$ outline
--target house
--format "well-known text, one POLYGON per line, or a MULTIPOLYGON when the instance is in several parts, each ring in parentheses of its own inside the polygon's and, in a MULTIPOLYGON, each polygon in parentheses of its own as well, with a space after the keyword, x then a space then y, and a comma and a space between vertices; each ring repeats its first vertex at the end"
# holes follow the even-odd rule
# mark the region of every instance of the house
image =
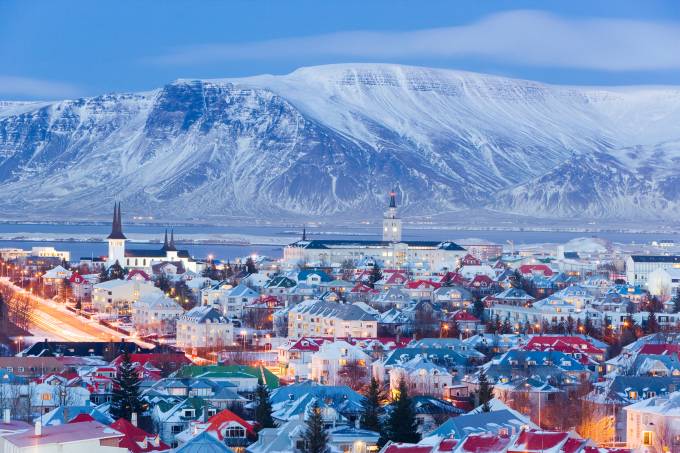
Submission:
POLYGON ((680 414, 678 410, 680 403, 680 390, 667 395, 652 397, 625 407, 626 417, 626 434, 627 446, 634 449, 641 448, 652 448, 657 452, 672 451, 680 451, 680 414))
POLYGON ((69 283, 72 293, 73 297, 77 300, 84 301, 89 301, 92 295, 93 283, 88 279, 78 273, 78 271, 74 271, 69 278, 69 283))
POLYGON ((454 285, 452 286, 443 286, 435 290, 433 296, 433 301, 439 304, 444 308, 447 308, 448 310, 465 309, 472 305, 473 301, 472 293, 466 288, 460 285, 454 285))
POLYGON ((450 437, 461 440, 472 434, 486 434, 510 436, 520 432, 526 426, 533 428, 538 428, 528 418, 515 411, 505 409, 493 410, 489 412, 474 412, 451 418, 429 434, 428 436, 437 436, 441 438, 448 438, 450 437))
POLYGON ((296 281, 288 277, 284 276, 277 276, 272 278, 265 283, 263 288, 262 293, 266 295, 283 296, 287 294, 297 285, 296 281))
POLYGON ((299 419, 307 415, 308 409, 315 400, 324 408, 324 417, 331 426, 334 422, 338 424, 353 424, 363 411, 363 396, 345 385, 334 386, 330 385, 320 385, 314 382, 307 381, 276 388, 271 394, 270 400, 274 410, 273 416, 279 421, 284 422, 293 419, 299 419))
POLYGON ((234 453, 234 451, 221 442, 208 432, 204 432, 192 438, 180 447, 175 449, 173 453, 234 453))
POLYGON ((418 280, 407 282, 404 286, 404 291, 409 295, 412 300, 432 300, 434 291, 440 288, 440 284, 427 280, 418 280))
POLYGON ((626 258, 625 269, 626 267, 626 280, 629 284, 636 285, 646 285, 649 279, 650 274, 658 269, 662 269, 666 270, 680 267, 680 256, 676 255, 631 255, 626 258))
POLYGON ((115 279, 108 281, 95 284, 93 288, 92 299, 92 308, 97 312, 104 315, 119 316, 130 315, 132 304, 137 301, 143 296, 148 295, 161 295, 162 291, 154 286, 151 282, 132 280, 119 280, 115 279))
POLYGON ((264 378, 264 382, 271 391, 279 387, 279 378, 266 368, 262 366, 230 365, 212 365, 208 366, 188 365, 183 367, 177 372, 175 377, 180 378, 204 378, 219 382, 228 382, 235 386, 236 391, 241 392, 252 392, 257 386, 259 380, 264 378))
POLYGON ((136 418, 133 418, 133 423, 121 417, 110 425, 111 428, 119 432, 124 436, 119 443, 119 447, 126 448, 131 453, 142 453, 170 451, 170 446, 161 441, 159 436, 150 434, 136 426, 136 418))
POLYGON ((254 303, 259 297, 259 293, 242 283, 234 287, 225 282, 221 282, 216 285, 201 291, 201 297, 203 305, 212 306, 219 309, 225 317, 230 318, 234 317, 242 318, 244 306, 254 303))
POLYGON ((191 441, 192 438, 202 433, 208 433, 225 445, 231 448, 242 448, 253 442, 257 437, 254 427, 230 410, 226 409, 217 413, 205 421, 196 420, 192 421, 187 429, 175 437, 180 446, 191 441))
POLYGON ((234 324, 214 308, 207 306, 194 307, 194 308, 180 316, 177 321, 176 336, 176 343, 177 347, 187 350, 202 349, 209 349, 213 348, 220 349, 227 345, 231 345, 234 341, 234 324))
POLYGON ((287 380, 295 381, 309 379, 311 371, 310 367, 313 354, 319 351, 320 346, 327 340, 323 338, 302 337, 295 339, 291 339, 277 348, 279 366, 287 380))
POLYGON ((466 337, 483 329, 483 325, 480 319, 479 319, 464 309, 460 309, 450 314, 446 317, 446 321, 448 324, 455 323, 459 332, 464 333, 466 337))
POLYGON ((483 300, 486 307, 491 307, 492 305, 499 304, 521 307, 530 306, 535 299, 525 291, 523 289, 515 287, 511 287, 504 290, 499 293, 487 296, 483 300))
POLYGON ((412 295, 400 287, 394 286, 374 295, 371 299, 371 304, 376 307, 378 307, 382 310, 386 310, 392 308, 403 309, 412 302, 412 295))
POLYGON ((333 302, 309 300, 301 303, 291 309, 288 316, 288 338, 299 338, 305 336, 327 336, 339 338, 346 337, 359 337, 364 338, 377 336, 377 317, 355 304, 345 304, 333 302))
POLYGON ((63 266, 59 265, 45 272, 42 277, 43 282, 46 286, 59 285, 63 284, 63 282, 71 277, 72 273, 71 271, 66 269, 63 266))
POLYGON ((132 321, 134 326, 138 333, 142 335, 153 333, 164 335, 175 333, 177 318, 184 313, 184 309, 173 299, 168 297, 164 294, 154 292, 140 297, 138 301, 134 302, 132 306, 132 321))
POLYGON ((410 394, 415 395, 422 395, 438 397, 444 397, 447 393, 447 388, 453 385, 454 377, 447 369, 434 363, 430 360, 422 356, 418 356, 410 360, 391 366, 388 373, 389 377, 390 391, 394 394, 398 389, 399 385, 402 380, 407 384, 410 394))
POLYGON ((29 430, 0 437, 0 450, 5 452, 22 453, 32 453, 37 451, 46 452, 74 453, 91 452, 118 453, 128 453, 128 448, 118 446, 123 439, 123 434, 114 429, 95 421, 85 421, 63 425, 42 427, 38 421, 35 426, 34 430, 29 430))
MULTIPOLYGON (((265 428, 258 433, 258 440, 246 448, 246 452, 254 453, 297 452, 305 445, 302 437, 306 425, 303 420, 293 419, 275 428, 265 428)), ((338 426, 327 429, 329 450, 348 453, 364 453, 377 451, 377 444, 380 437, 378 433, 349 426, 338 426)))
POLYGON ((154 425, 157 429, 161 440, 174 448, 179 444, 175 437, 187 429, 190 425, 192 421, 206 419, 216 414, 218 410, 208 403, 203 398, 197 397, 190 397, 179 401, 173 400, 163 400, 156 403, 151 411, 151 415, 154 425))
POLYGON ((310 375, 311 379, 321 384, 336 385, 343 383, 349 385, 356 385, 370 380, 370 374, 368 371, 372 362, 371 357, 358 347, 341 340, 335 340, 336 341, 323 342, 316 353, 312 353, 310 364, 310 375))

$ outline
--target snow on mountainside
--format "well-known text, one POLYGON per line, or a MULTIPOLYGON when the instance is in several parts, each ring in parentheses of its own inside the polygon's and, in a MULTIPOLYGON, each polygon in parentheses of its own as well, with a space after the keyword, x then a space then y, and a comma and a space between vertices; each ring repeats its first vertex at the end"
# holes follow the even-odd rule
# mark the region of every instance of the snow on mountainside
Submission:
POLYGON ((112 199, 122 199, 127 212, 211 219, 216 216, 265 215, 284 217, 348 214, 355 218, 370 216, 385 204, 385 192, 396 184, 406 213, 415 215, 483 206, 502 211, 536 215, 618 218, 636 211, 679 218, 680 90, 676 88, 643 88, 609 89, 548 86, 540 83, 455 71, 377 64, 355 64, 303 68, 288 75, 216 80, 179 80, 154 91, 135 94, 115 94, 55 103, 0 103, 0 210, 17 214, 33 209, 54 216, 108 213, 112 199))

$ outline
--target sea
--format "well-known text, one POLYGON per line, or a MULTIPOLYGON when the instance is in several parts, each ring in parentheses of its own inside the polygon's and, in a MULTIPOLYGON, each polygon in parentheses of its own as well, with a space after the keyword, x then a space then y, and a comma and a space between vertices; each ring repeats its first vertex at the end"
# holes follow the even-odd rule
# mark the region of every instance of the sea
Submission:
MULTIPOLYGON (((282 256, 285 244, 302 237, 302 228, 297 226, 249 226, 182 225, 174 227, 177 246, 188 250, 191 255, 198 259, 210 256, 217 259, 232 260, 255 254, 278 258, 282 256), (242 236, 248 239, 230 242, 223 240, 210 241, 212 237, 224 234, 242 236), (190 236, 192 241, 182 241, 182 235, 190 236)), ((501 230, 472 230, 431 227, 411 227, 405 225, 403 235, 404 240, 425 240, 438 241, 474 238, 507 245, 510 240, 515 246, 544 243, 565 243, 575 238, 596 237, 622 244, 648 244, 655 240, 672 240, 680 244, 680 233, 663 234, 655 233, 611 231, 588 232, 581 231, 501 230)), ((0 237, 12 239, 0 240, 0 248, 16 248, 29 249, 36 246, 52 246, 59 250, 69 250, 73 262, 82 257, 104 256, 107 252, 107 243, 103 240, 110 230, 110 225, 102 223, 12 223, 0 223, 0 237), (69 235, 77 235, 78 239, 69 240, 69 235), (83 241, 82 238, 92 236, 91 240, 83 241)), ((380 228, 375 225, 359 225, 336 227, 307 227, 306 238, 374 240, 380 239, 380 228)), ((129 235, 142 235, 162 241, 165 227, 154 224, 134 223, 125 225, 125 232, 129 235)), ((131 243, 128 247, 155 249, 160 248, 160 243, 147 242, 131 243)))

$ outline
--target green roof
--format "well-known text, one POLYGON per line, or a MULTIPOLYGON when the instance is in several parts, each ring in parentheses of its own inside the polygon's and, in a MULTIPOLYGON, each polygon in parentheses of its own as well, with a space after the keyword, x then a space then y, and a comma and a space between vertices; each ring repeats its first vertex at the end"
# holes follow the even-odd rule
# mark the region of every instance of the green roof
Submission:
POLYGON ((210 379, 211 378, 229 379, 230 378, 238 379, 251 377, 260 378, 264 375, 265 384, 271 389, 275 389, 279 387, 279 378, 266 368, 241 365, 214 365, 206 366, 188 365, 183 367, 178 371, 177 376, 183 378, 189 377, 194 378, 201 377, 210 379))

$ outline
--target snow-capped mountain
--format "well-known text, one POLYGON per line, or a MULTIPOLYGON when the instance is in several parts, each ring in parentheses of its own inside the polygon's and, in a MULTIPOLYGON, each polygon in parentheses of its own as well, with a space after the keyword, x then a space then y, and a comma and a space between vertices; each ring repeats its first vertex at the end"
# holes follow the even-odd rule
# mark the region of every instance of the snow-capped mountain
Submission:
POLYGON ((405 213, 414 215, 481 207, 520 214, 617 218, 636 212, 680 218, 680 125, 680 88, 639 88, 613 89, 550 86, 534 82, 455 71, 377 64, 356 64, 303 68, 288 75, 216 80, 180 80, 148 93, 118 94, 58 102, 0 103, 0 209, 8 213, 39 212, 52 216, 107 214, 113 198, 122 200, 128 213, 205 219, 256 214, 281 217, 349 215, 355 218, 374 216, 386 202, 386 191, 396 185, 405 213))

